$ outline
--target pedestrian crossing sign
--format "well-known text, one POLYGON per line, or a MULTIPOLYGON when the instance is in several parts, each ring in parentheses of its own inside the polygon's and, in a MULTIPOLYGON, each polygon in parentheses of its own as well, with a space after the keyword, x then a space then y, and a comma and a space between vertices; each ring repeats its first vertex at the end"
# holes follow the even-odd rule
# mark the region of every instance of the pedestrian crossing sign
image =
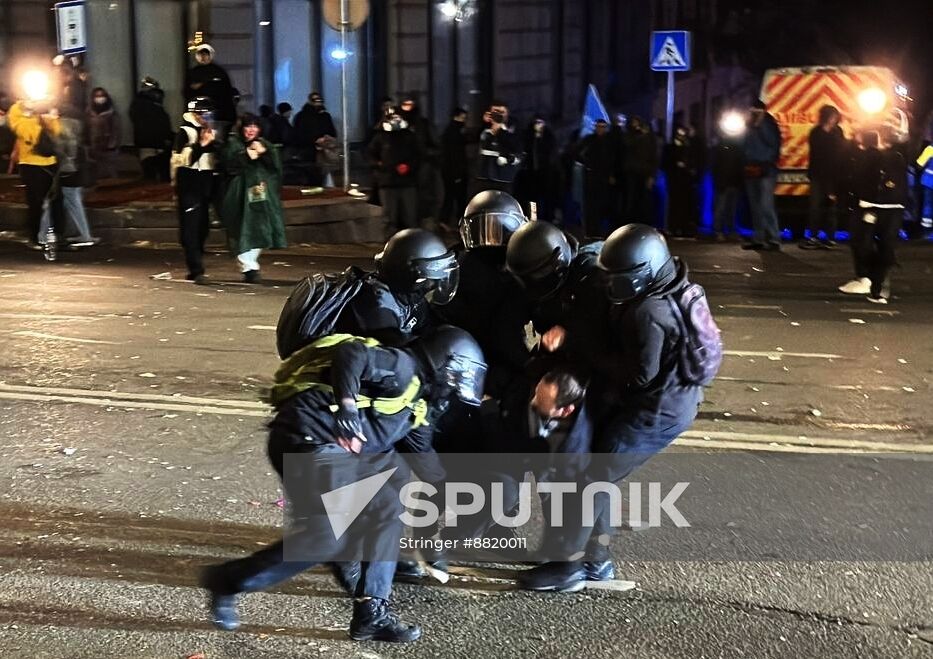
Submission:
POLYGON ((655 71, 687 71, 691 69, 690 58, 690 33, 686 31, 654 31, 652 35, 650 62, 650 68, 655 71))

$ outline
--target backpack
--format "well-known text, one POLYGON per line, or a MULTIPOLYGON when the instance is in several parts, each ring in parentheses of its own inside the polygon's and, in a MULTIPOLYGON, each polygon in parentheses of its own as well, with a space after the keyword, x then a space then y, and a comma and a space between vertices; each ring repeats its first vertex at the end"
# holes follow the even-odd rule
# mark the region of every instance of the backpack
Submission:
POLYGON ((709 386, 719 371, 723 357, 723 349, 720 330, 712 316, 704 290, 700 285, 693 283, 676 292, 667 298, 680 328, 682 337, 679 359, 679 367, 682 377, 691 385, 709 386))
POLYGON ((332 333, 340 314, 348 303, 361 289, 365 273, 355 267, 350 267, 345 272, 337 274, 326 274, 316 273, 305 278, 296 285, 283 306, 276 329, 277 337, 277 348, 280 358, 285 359, 301 348, 321 337, 332 333))

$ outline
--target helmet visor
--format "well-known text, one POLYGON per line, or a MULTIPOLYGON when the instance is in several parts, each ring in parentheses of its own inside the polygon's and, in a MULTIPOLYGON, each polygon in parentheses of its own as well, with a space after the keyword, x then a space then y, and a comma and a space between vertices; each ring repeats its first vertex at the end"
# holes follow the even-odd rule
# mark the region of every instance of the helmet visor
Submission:
POLYGON ((428 259, 417 259, 412 262, 412 267, 415 273, 417 288, 425 291, 425 299, 430 303, 438 305, 444 305, 450 302, 456 294, 459 283, 459 265, 455 254, 451 251, 439 257, 428 259))
POLYGON ((482 247, 494 247, 505 246, 513 231, 505 227, 516 225, 520 225, 525 222, 524 216, 517 216, 512 213, 504 213, 489 212, 462 218, 459 229, 462 242, 467 249, 472 249, 482 247))
POLYGON ((484 382, 487 369, 486 364, 461 356, 455 355, 450 358, 446 366, 448 382, 456 395, 461 401, 469 405, 478 406, 482 401, 484 382))
POLYGON ((624 303, 642 294, 647 290, 650 280, 651 272, 650 265, 646 263, 627 271, 621 272, 609 272, 603 271, 603 276, 608 299, 615 304, 624 303))

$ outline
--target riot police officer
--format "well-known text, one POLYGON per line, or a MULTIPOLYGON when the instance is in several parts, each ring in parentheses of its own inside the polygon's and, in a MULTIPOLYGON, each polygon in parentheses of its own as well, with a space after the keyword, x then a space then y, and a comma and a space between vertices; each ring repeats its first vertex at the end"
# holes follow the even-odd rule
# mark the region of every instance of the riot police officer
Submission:
MULTIPOLYGON (((685 366, 691 356, 685 351, 698 344, 690 329, 694 319, 707 318, 704 336, 718 343, 718 335, 701 288, 688 282, 686 266, 671 255, 662 234, 647 225, 631 224, 614 231, 600 250, 597 266, 602 275, 605 299, 612 305, 606 317, 610 341, 601 344, 602 358, 593 370, 594 391, 589 400, 598 406, 596 426, 590 451, 607 455, 604 460, 593 461, 594 468, 586 474, 586 479, 611 482, 621 480, 689 428, 695 418, 703 390, 693 371, 685 366), (705 309, 705 315, 695 315, 682 307, 688 299, 705 309)), ((531 590, 571 591, 581 588, 588 574, 582 561, 549 562, 523 573, 520 585, 531 590)), ((589 544, 588 555, 594 546, 593 538, 610 530, 606 522, 609 502, 598 503, 595 527, 584 527, 580 518, 566 522, 563 530, 552 533, 553 548, 570 557, 589 544)), ((573 328, 556 328, 548 349, 557 350, 572 339, 573 328)), ((703 383, 712 378, 720 362, 712 361, 704 367, 703 383)), ((572 516, 582 509, 581 500, 564 506, 565 513, 572 516)), ((721 360, 721 345, 702 345, 714 359, 717 348, 721 360)))
POLYGON ((360 290, 345 307, 337 320, 334 331, 375 338, 388 345, 401 346, 428 325, 430 305, 445 305, 455 298, 460 280, 459 267, 455 254, 434 233, 421 229, 406 229, 396 233, 388 240, 383 251, 375 256, 376 272, 365 276, 360 290))
MULTIPOLYGON (((292 577, 322 561, 338 560, 349 549, 332 530, 322 496, 309 496, 305 487, 312 481, 316 491, 330 491, 353 483, 358 472, 336 469, 333 460, 352 459, 352 454, 368 454, 378 461, 397 450, 430 456, 432 425, 444 411, 446 401, 454 396, 470 404, 480 404, 486 367, 481 349, 468 332, 445 325, 403 349, 381 346, 376 340, 346 335, 328 335, 293 354, 277 372, 271 396, 277 412, 270 426, 269 457, 278 474, 297 472, 303 477, 283 479, 290 503, 301 510, 302 526, 280 541, 249 556, 205 569, 201 582, 209 592, 213 624, 227 631, 239 627, 236 603, 237 594, 265 589, 292 577), (286 454, 308 453, 315 470, 302 471, 301 457, 286 454)), ((402 623, 388 604, 402 529, 398 516, 401 512, 397 489, 405 479, 403 475, 382 488, 363 513, 367 545, 379 558, 363 564, 355 583, 343 583, 355 596, 350 635, 353 639, 409 642, 421 637, 420 627, 402 623)), ((444 474, 438 463, 422 460, 415 466, 423 480, 439 481, 444 474)))

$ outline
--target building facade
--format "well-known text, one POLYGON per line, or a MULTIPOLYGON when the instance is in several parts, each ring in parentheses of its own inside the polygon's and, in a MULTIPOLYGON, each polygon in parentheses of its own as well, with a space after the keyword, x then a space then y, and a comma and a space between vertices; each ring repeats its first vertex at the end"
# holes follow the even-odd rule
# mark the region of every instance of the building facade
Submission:
MULTIPOLYGON (((382 98, 416 94, 426 115, 441 127, 454 107, 466 107, 476 122, 492 98, 503 99, 521 123, 540 113, 558 125, 571 126, 578 121, 587 84, 595 84, 610 110, 662 117, 664 78, 648 69, 650 30, 666 28, 693 29, 695 71, 678 75, 678 117, 685 122, 706 125, 717 106, 729 105, 733 96, 749 94, 747 76, 734 63, 718 64, 707 44, 723 25, 717 0, 375 0, 350 0, 351 5, 368 4, 368 17, 360 28, 349 33, 345 64, 348 68, 348 117, 351 140, 362 141, 373 124, 382 98), (459 17, 451 17, 451 6, 462 10, 459 17)), ((339 127, 340 123, 340 33, 327 24, 325 13, 334 0, 86 0, 88 48, 85 58, 94 85, 107 87, 120 110, 127 109, 139 80, 146 75, 158 79, 166 91, 169 111, 177 117, 182 111, 184 70, 193 63, 186 49, 198 31, 217 51, 217 62, 226 67, 241 95, 241 109, 255 111, 260 104, 290 103, 297 111, 310 91, 321 91, 339 127)), ((53 5, 45 0, 0 0, 0 86, 15 90, 17 73, 28 64, 47 64, 56 51, 53 5)))

